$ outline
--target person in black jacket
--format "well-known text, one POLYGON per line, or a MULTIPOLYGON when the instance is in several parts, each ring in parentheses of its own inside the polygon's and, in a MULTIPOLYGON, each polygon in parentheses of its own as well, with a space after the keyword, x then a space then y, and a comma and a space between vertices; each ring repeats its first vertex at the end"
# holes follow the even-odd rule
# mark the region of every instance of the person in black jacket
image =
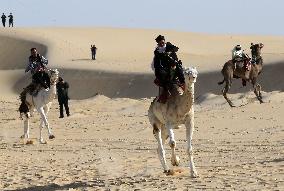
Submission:
POLYGON ((9 17, 8 15, 9 19, 9 27, 13 27, 13 23, 14 19, 12 13, 10 13, 9 17))
POLYGON ((27 67, 26 68, 25 72, 31 72, 32 76, 33 83, 41 85, 44 89, 50 88, 50 80, 49 76, 46 71, 47 70, 48 60, 42 56, 38 53, 36 48, 31 48, 31 55, 28 60, 29 60, 29 63, 27 67))
POLYGON ((2 23, 3 27, 5 27, 6 19, 6 15, 3 13, 1 17, 2 21, 2 23))
POLYGON ((158 101, 162 103, 165 103, 169 95, 168 94, 174 90, 172 89, 176 89, 181 96, 183 93, 184 85, 185 81, 183 72, 182 63, 178 58, 176 52, 180 49, 169 42, 165 43, 165 39, 164 36, 160 35, 155 39, 157 43, 157 46, 154 52, 154 66, 156 79, 155 82, 158 86, 162 87, 162 90, 159 96, 159 100, 158 101))
POLYGON ((59 77, 59 81, 56 86, 57 90, 58 99, 60 110, 60 117, 58 118, 63 118, 64 116, 63 111, 63 107, 64 105, 65 109, 67 116, 70 116, 69 108, 68 103, 69 98, 68 93, 69 85, 68 83, 64 81, 62 77, 59 77))
POLYGON ((91 46, 92 60, 96 60, 96 55, 97 47, 95 45, 91 45, 91 46))

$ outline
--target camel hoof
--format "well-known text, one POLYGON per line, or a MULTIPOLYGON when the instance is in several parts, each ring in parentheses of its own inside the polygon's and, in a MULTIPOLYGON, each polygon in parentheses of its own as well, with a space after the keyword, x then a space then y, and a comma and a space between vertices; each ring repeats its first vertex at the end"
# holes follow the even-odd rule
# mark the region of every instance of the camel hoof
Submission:
POLYGON ((43 140, 42 141, 41 139, 40 144, 47 144, 47 142, 43 140))
POLYGON ((30 145, 34 144, 33 140, 28 140, 26 143, 26 145, 30 145))
POLYGON ((165 170, 164 172, 167 176, 174 175, 175 174, 174 170, 165 170))
POLYGON ((165 175, 166 174, 170 173, 170 169, 168 170, 164 170, 165 175))
POLYGON ((174 166, 179 166, 180 163, 180 159, 177 155, 175 158, 171 158, 171 164, 174 166))
POLYGON ((174 129, 179 129, 183 126, 179 125, 177 126, 175 126, 174 129))
POLYGON ((49 138, 50 139, 54 139, 56 137, 54 135, 50 135, 49 138))
POLYGON ((192 178, 198 178, 198 176, 197 172, 192 172, 191 175, 192 178))

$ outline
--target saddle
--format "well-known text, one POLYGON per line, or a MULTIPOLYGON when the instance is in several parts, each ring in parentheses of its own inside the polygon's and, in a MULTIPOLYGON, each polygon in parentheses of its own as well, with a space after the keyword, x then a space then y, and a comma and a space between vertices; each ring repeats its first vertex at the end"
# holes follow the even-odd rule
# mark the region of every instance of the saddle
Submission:
MULTIPOLYGON (((242 69, 246 71, 250 71, 251 69, 251 67, 252 63, 250 58, 246 58, 248 59, 237 60, 233 60, 234 64, 234 68, 235 70, 238 69, 242 69)), ((245 86, 246 86, 246 80, 242 79, 242 85, 245 86)), ((234 78, 238 79, 239 77, 235 75, 233 75, 233 79, 234 78)))
POLYGON ((20 94, 20 100, 23 102, 25 102, 26 96, 28 92, 31 95, 36 96, 41 88, 42 88, 40 84, 38 84, 31 82, 33 83, 31 83, 25 88, 23 90, 20 94))
POLYGON ((185 91, 185 86, 181 84, 177 83, 170 83, 166 86, 162 86, 158 79, 156 78, 154 81, 154 82, 159 88, 159 92, 158 99, 157 101, 164 104, 172 97, 176 95, 183 95, 184 89, 185 91))
POLYGON ((246 71, 250 71, 251 69, 251 62, 250 60, 252 59, 243 59, 241 60, 233 60, 235 67, 234 65, 235 70, 237 69, 241 69, 241 68, 245 70, 246 71))

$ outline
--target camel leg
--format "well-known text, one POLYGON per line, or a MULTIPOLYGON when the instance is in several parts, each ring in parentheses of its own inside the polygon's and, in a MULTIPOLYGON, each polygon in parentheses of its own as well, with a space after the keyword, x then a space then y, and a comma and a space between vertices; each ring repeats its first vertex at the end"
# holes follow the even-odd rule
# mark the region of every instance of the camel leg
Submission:
POLYGON ((176 126, 171 124, 172 123, 167 123, 166 128, 166 129, 168 132, 169 137, 170 141, 169 139, 169 144, 171 148, 172 152, 171 162, 173 166, 178 166, 180 161, 179 157, 176 154, 176 149, 175 151, 176 144, 176 140, 175 142, 173 127, 177 127, 176 126))
POLYGON ((25 138, 29 139, 29 117, 25 115, 24 116, 24 133, 21 137, 21 138, 25 138))
POLYGON ((261 102, 259 103, 264 103, 262 99, 261 89, 261 85, 260 84, 256 84, 254 92, 255 92, 255 95, 257 92, 258 96, 258 100, 261 102))
POLYGON ((256 96, 260 103, 264 103, 262 99, 261 90, 261 85, 257 83, 256 84, 256 79, 253 79, 252 82, 254 90, 254 92, 256 96))
POLYGON ((225 86, 222 91, 224 97, 228 103, 231 107, 235 107, 232 102, 227 96, 227 92, 228 92, 230 88, 232 83, 231 80, 226 80, 226 82, 225 86))
POLYGON ((45 143, 42 137, 42 130, 44 127, 44 122, 41 118, 40 127, 39 126, 40 130, 40 143, 45 143))
POLYGON ((158 153, 159 159, 164 170, 164 173, 168 173, 169 172, 169 168, 166 163, 165 152, 163 143, 162 138, 161 132, 161 128, 158 127, 157 124, 154 124, 153 127, 153 132, 154 136, 156 139, 158 143, 158 147, 157 151, 158 153))
MULTIPOLYGON (((40 114, 41 115, 41 119, 46 127, 47 127, 48 132, 50 140, 51 139, 55 138, 54 137, 51 132, 51 130, 49 126, 49 123, 48 123, 44 108, 42 107, 38 108, 37 110, 40 114)), ((41 122, 40 129, 40 142, 43 143, 44 143, 42 136, 42 132, 41 134, 42 128, 42 124, 41 122)))
POLYGON ((192 178, 193 177, 197 177, 198 175, 196 170, 195 167, 193 159, 193 154, 192 139, 194 128, 194 109, 192 108, 190 113, 186 120, 185 127, 186 125, 186 130, 187 146, 187 151, 189 158, 189 164, 192 178))
POLYGON ((257 84, 258 93, 262 103, 263 103, 262 98, 261 89, 261 85, 259 84, 257 84))
MULTIPOLYGON (((51 104, 52 103, 48 103, 45 107, 44 105, 44 109, 46 117, 47 119, 47 115, 49 111, 51 104)), ((49 127, 49 123, 47 127, 49 135, 49 139, 54 139, 55 137, 51 132, 51 128, 49 127)))

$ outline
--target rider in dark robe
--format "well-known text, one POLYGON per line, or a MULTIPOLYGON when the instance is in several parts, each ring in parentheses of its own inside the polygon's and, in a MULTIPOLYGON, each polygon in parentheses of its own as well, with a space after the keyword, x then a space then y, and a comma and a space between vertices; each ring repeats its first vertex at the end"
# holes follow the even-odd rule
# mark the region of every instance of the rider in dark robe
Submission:
POLYGON ((184 83, 185 83, 182 65, 182 63, 178 58, 176 52, 180 49, 169 42, 165 43, 165 37, 160 35, 155 39, 157 43, 157 46, 154 52, 154 66, 156 79, 155 82, 162 90, 159 96, 159 101, 163 103, 165 103, 174 90, 175 89, 181 96, 183 93, 184 83))

